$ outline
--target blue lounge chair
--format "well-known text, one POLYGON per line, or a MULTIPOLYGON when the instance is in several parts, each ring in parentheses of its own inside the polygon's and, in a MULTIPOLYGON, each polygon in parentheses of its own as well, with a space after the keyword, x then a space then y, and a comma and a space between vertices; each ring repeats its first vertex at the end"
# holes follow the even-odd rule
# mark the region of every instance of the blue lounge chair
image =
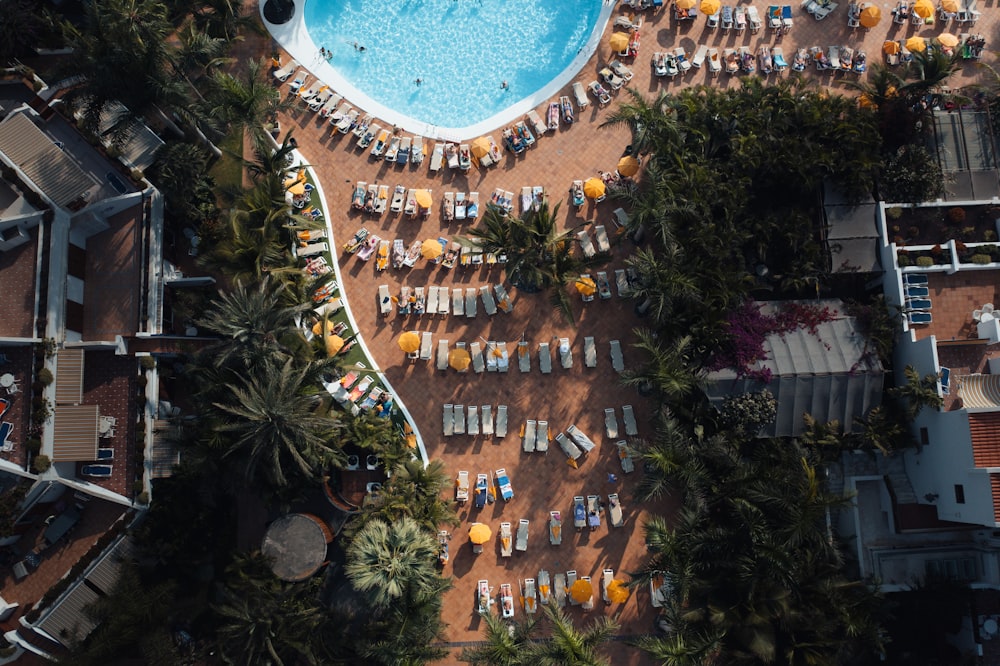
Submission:
POLYGON ((99 448, 98 451, 97 460, 102 461, 108 461, 113 460, 114 456, 114 448, 99 448))
POLYGON ((932 307, 932 303, 930 299, 926 298, 907 298, 906 308, 910 310, 930 310, 932 307))
POLYGON ((908 274, 904 276, 904 283, 908 285, 928 285, 928 279, 927 275, 923 274, 908 274))
POLYGON ((950 368, 946 367, 942 367, 940 374, 940 379, 939 379, 943 395, 948 395, 950 391, 950 368))
POLYGON ((8 438, 13 429, 13 424, 8 422, 0 423, 0 450, 5 450, 6 448, 8 438))
POLYGON ((910 312, 906 314, 910 324, 928 324, 932 322, 932 316, 930 312, 910 312))
POLYGON ((112 465, 98 464, 93 464, 91 465, 85 465, 81 468, 81 472, 84 476, 88 476, 98 478, 109 478, 112 474, 112 465))
POLYGON ((924 286, 905 285, 905 291, 907 298, 924 298, 929 296, 929 287, 924 286))

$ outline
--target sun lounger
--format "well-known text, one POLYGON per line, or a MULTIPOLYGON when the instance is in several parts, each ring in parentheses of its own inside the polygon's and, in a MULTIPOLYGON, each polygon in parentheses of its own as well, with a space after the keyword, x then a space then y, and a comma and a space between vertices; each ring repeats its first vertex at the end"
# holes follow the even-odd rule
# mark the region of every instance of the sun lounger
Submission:
POLYGON ((598 225, 594 228, 597 241, 597 247, 600 252, 611 252, 611 247, 610 242, 607 234, 606 229, 603 225, 598 225))
POLYGON ((290 76, 296 72, 299 64, 294 58, 283 66, 273 71, 272 74, 279 82, 285 82, 290 76))
POLYGON ((355 124, 359 115, 359 110, 351 108, 346 113, 337 123, 336 126, 337 131, 342 134, 347 134, 355 124))
POLYGON ((390 211, 396 213, 402 212, 406 196, 406 189, 401 185, 397 185, 394 190, 392 199, 390 205, 390 211))
POLYGON ((466 196, 464 192, 459 192, 455 194, 454 211, 454 219, 463 220, 467 218, 467 209, 466 196))
POLYGON ((454 421, 453 404, 445 404, 443 407, 443 433, 445 437, 454 435, 454 421))
POLYGON ((542 120, 542 119, 534 109, 530 109, 527 114, 527 117, 534 128, 536 133, 540 136, 550 129, 542 120))
POLYGON ((928 324, 933 321, 931 312, 915 311, 913 312, 908 312, 907 315, 908 322, 911 324, 928 324))
POLYGON ((624 371, 624 361, 620 341, 616 340, 612 340, 610 343, 612 364, 614 370, 620 373, 624 371))
POLYGON ((587 524, 587 513, 585 499, 583 496, 575 496, 573 499, 573 509, 574 527, 580 532, 587 524))
POLYGON ((530 372, 530 353, 527 342, 522 340, 518 344, 518 348, 517 352, 518 356, 518 362, 519 368, 522 373, 530 372))
POLYGON ((438 305, 439 293, 437 287, 431 285, 428 289, 428 295, 425 310, 426 314, 436 314, 438 311, 438 305))
POLYGON ((390 162, 395 162, 397 157, 402 140, 402 136, 392 136, 385 151, 384 156, 385 161, 390 162))
POLYGON ((485 370, 485 363, 481 348, 479 341, 471 343, 470 348, 470 354, 472 358, 473 369, 475 373, 480 374, 485 370))
POLYGON ((463 290, 460 288, 456 288, 452 290, 452 313, 461 317, 464 313, 464 301, 463 290))
POLYGON ((566 584, 565 575, 562 573, 557 573, 554 577, 554 597, 556 605, 560 607, 565 607, 566 603, 566 584))
POLYGON ((505 619, 509 619, 514 617, 514 603, 511 584, 502 584, 500 587, 501 607, 502 617, 505 619))
POLYGON ((564 369, 568 369, 572 368, 573 364, 572 350, 568 338, 564 337, 559 339, 559 345, 558 349, 560 357, 561 364, 564 369))
POLYGON ((410 216, 415 216, 417 211, 416 194, 416 189, 408 189, 407 191, 403 213, 410 216))
POLYGON ((589 91, 599 100, 599 105, 603 107, 611 102, 611 98, 610 93, 596 80, 591 82, 588 86, 589 91))
POLYGON ((412 139, 412 150, 410 160, 412 164, 418 165, 422 163, 424 156, 424 146, 422 136, 416 134, 412 139))
POLYGON ((577 233, 577 237, 581 245, 585 257, 589 258, 596 255, 596 250, 588 233, 586 230, 582 230, 577 233))
POLYGON ((309 109, 315 112, 317 112, 326 106, 334 95, 334 91, 328 88, 325 90, 321 90, 310 99, 308 103, 309 109))
POLYGON ((587 516, 588 526, 592 529, 600 527, 601 521, 601 509, 599 496, 595 495, 587 496, 587 516))
POLYGON ((537 426, 535 440, 535 448, 537 452, 547 453, 550 436, 547 421, 538 421, 537 426))
POLYGON ((378 288, 378 304, 381 316, 388 316, 392 309, 392 302, 387 285, 380 285, 378 288))
POLYGON ((488 614, 490 610, 490 606, 493 602, 491 595, 489 584, 487 580, 479 580, 477 584, 477 611, 481 614, 488 614))
POLYGON ((501 522, 500 526, 499 537, 501 549, 501 557, 511 557, 513 550, 513 541, 512 536, 511 523, 507 522, 501 522))
POLYGON ((494 433, 494 429, 491 405, 481 405, 482 427, 482 433, 484 436, 491 437, 494 433))
POLYGON ((505 374, 509 369, 509 359, 506 342, 502 341, 496 342, 498 371, 505 374))
POLYGON ((576 426, 575 425, 571 425, 566 432, 581 449, 587 452, 591 451, 596 447, 595 443, 576 426))
POLYGON ((347 397, 348 402, 354 403, 366 393, 374 382, 374 378, 370 376, 365 376, 360 382, 353 387, 347 397))
POLYGON ((355 147, 357 149, 364 150, 369 148, 373 143, 377 137, 381 135, 383 131, 380 125, 374 122, 364 133, 359 139, 355 147))
POLYGON ((373 121, 373 116, 370 114, 366 114, 355 126, 351 131, 352 134, 358 138, 362 138, 368 131, 373 121))
POLYGON ((474 436, 478 436, 480 433, 479 419, 478 406, 470 405, 468 409, 467 434, 474 436))
POLYGON ((522 429, 522 447, 524 452, 534 452, 535 448, 536 428, 537 424, 535 420, 527 420, 525 425, 522 429))
POLYGON ((614 579, 614 573, 612 569, 606 569, 608 568, 602 570, 602 581, 601 585, 602 589, 602 598, 606 604, 611 604, 611 601, 608 595, 608 590, 614 579))
MULTIPOLYGON (((436 312, 443 317, 448 314, 450 309, 450 296, 449 289, 445 287, 438 287, 437 290, 438 296, 437 300, 438 304, 436 312)), ((428 311, 429 315, 432 312, 428 311)))
POLYGON ((525 519, 520 519, 516 539, 515 548, 517 551, 524 552, 527 550, 529 524, 529 520, 525 519))
POLYGON ((504 468, 496 469, 496 483, 501 496, 505 502, 514 498, 514 492, 511 483, 504 468))
POLYGON ((438 370, 447 370, 448 366, 449 344, 448 340, 439 340, 438 342, 436 366, 438 370))
POLYGON ((413 314, 422 315, 426 312, 426 304, 425 291, 423 287, 416 287, 414 290, 415 299, 412 308, 413 314))
POLYGON ((466 433, 465 414, 465 406, 457 404, 453 406, 454 424, 454 434, 459 435, 466 433))
POLYGON ((329 252, 329 245, 325 242, 315 243, 309 244, 296 248, 296 254, 300 257, 307 257, 329 252))
POLYGON ((440 142, 435 144, 432 153, 430 164, 430 169, 433 173, 439 171, 442 167, 444 159, 444 154, 445 144, 440 142))
POLYGON ((497 416, 495 432, 497 437, 502 438, 506 437, 507 433, 507 405, 499 405, 497 411, 497 416))
POLYGON ((487 475, 481 473, 477 475, 477 481, 474 490, 474 502, 475 508, 480 509, 484 508, 487 502, 489 484, 487 475))
POLYGON ((551 373, 551 353, 549 347, 549 343, 540 343, 539 348, 539 361, 540 369, 543 374, 547 374, 551 373))
POLYGON ((717 48, 713 47, 708 50, 708 66, 710 74, 715 74, 721 71, 722 67, 721 59, 717 48))
POLYGON ((607 437, 614 439, 618 437, 618 424, 614 408, 607 408, 604 410, 605 414, 605 428, 607 437))
POLYGON ((594 339, 591 335, 584 338, 585 363, 585 367, 592 368, 597 366, 597 358, 596 347, 594 339))
POLYGON ((632 458, 626 442, 623 440, 616 443, 617 453, 623 472, 627 474, 634 471, 634 462, 632 458))
POLYGON ((303 69, 296 72, 293 79, 289 84, 289 95, 297 95, 300 91, 302 87, 309 78, 309 73, 303 69))
POLYGON ((488 285, 484 285, 479 288, 479 292, 484 304, 484 308, 486 313, 491 316, 495 315, 497 311, 496 303, 488 285))
POLYGON ((90 464, 81 467, 81 475, 96 478, 104 478, 111 477, 113 468, 112 465, 98 464, 90 464))
POLYGON ((326 87, 322 82, 317 79, 304 90, 300 88, 296 93, 296 96, 302 101, 308 103, 321 91, 321 89, 326 87))
POLYGON ((421 240, 417 239, 409 247, 403 262, 404 266, 413 267, 421 255, 421 250, 422 244, 421 240))
POLYGON ((615 281, 619 296, 622 297, 627 297, 631 295, 632 291, 625 269, 617 269, 615 272, 615 281))
POLYGON ((560 447, 568 458, 572 460, 576 460, 582 455, 582 451, 567 437, 565 433, 560 432, 555 438, 560 447))
POLYGON ((428 332, 423 332, 421 337, 420 360, 430 361, 432 354, 432 333, 428 332))
POLYGON ((494 291, 496 295, 498 307, 505 312, 508 313, 512 312, 513 306, 509 296, 502 284, 496 284, 494 287, 494 291))
POLYGON ((459 471, 456 480, 456 502, 463 504, 467 502, 469 497, 470 484, 468 471, 459 471))
POLYGON ((589 101, 586 95, 583 85, 579 82, 574 82, 572 86, 573 93, 577 106, 581 109, 587 108, 589 105, 589 101))
POLYGON ((609 503, 608 508, 611 525, 617 528, 623 526, 624 522, 622 513, 622 509, 618 494, 609 494, 608 497, 609 503))
POLYGON ((442 214, 445 222, 449 222, 453 220, 455 216, 454 209, 454 192, 445 192, 443 196, 442 214))
POLYGON ((465 289, 465 316, 468 318, 475 318, 477 314, 477 293, 475 288, 470 287, 465 289))
POLYGON ((637 425, 633 409, 631 405, 623 405, 623 417, 625 425, 625 431, 628 436, 638 436, 637 425))
POLYGON ((396 157, 396 163, 404 165, 408 163, 409 159, 412 140, 411 137, 403 137, 401 140, 398 153, 396 157))
POLYGON ((550 545, 561 545, 562 537, 561 530, 562 528, 561 513, 558 511, 549 511, 549 523, 550 545))

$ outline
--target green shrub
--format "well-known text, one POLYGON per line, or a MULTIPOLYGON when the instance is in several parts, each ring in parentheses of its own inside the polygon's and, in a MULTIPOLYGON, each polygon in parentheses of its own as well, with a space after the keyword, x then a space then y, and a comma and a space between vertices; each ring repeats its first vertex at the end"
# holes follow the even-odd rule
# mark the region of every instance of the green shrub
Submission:
POLYGON ((897 257, 897 264, 901 267, 905 267, 911 265, 911 262, 909 256, 905 254, 899 254, 897 257))
POLYGON ((145 370, 153 370, 156 366, 156 362, 155 357, 151 356, 144 356, 140 358, 140 367, 145 370))
POLYGON ((975 254, 971 256, 970 261, 972 263, 980 265, 985 265, 993 262, 993 260, 991 256, 987 254, 975 254))
POLYGON ((51 467, 51 461, 49 457, 43 454, 35 457, 33 461, 33 469, 40 474, 48 471, 51 467))
POLYGON ((136 500, 139 504, 146 505, 149 503, 149 496, 148 492, 144 491, 136 495, 136 500))
POLYGON ((900 219, 903 213, 903 209, 899 207, 891 207, 887 208, 885 212, 888 219, 892 220, 896 220, 900 219))
POLYGON ((985 230, 983 236, 984 240, 988 242, 992 242, 997 240, 997 233, 993 230, 985 230))
POLYGON ((48 368, 42 368, 37 374, 37 380, 43 387, 51 384, 55 380, 51 372, 48 368))
POLYGON ((927 256, 921 256, 916 258, 916 265, 925 268, 930 267, 935 265, 934 261, 931 257, 927 256))

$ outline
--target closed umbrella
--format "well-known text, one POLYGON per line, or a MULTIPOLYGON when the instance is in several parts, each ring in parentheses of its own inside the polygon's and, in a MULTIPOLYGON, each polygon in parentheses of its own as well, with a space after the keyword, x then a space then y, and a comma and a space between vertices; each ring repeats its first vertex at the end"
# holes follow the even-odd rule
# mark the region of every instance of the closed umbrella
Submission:
POLYGON ((570 593, 573 600, 582 603, 586 602, 592 598, 593 594, 593 585, 588 581, 580 579, 574 582, 570 589, 570 593))
POLYGON ((344 339, 337 335, 331 335, 326 338, 325 344, 328 356, 334 356, 344 347, 345 343, 344 339))
POLYGON ((680 9, 685 10, 689 10, 693 8, 696 4, 696 0, 677 0, 675 4, 680 9))
POLYGON ((934 7, 930 0, 917 0, 914 4, 912 10, 915 14, 921 18, 928 18, 934 14, 934 7))
POLYGON ((912 36, 906 40, 905 47, 912 52, 922 52, 926 50, 926 42, 924 38, 917 36, 912 36))
POLYGON ((441 255, 443 250, 439 241, 432 239, 424 240, 421 246, 421 256, 426 259, 430 260, 435 259, 441 255))
POLYGON ((475 544, 480 545, 486 543, 492 535, 492 531, 487 525, 480 523, 475 523, 470 527, 469 532, 470 541, 475 544))
POLYGON ((721 8, 721 4, 720 0, 702 0, 700 7, 700 12, 708 16, 712 16, 718 13, 721 8))
POLYGON ((884 42, 882 49, 883 53, 890 55, 894 55, 899 53, 901 49, 899 43, 896 41, 892 41, 888 40, 884 42))
POLYGON ((860 25, 866 28, 871 28, 875 26, 879 23, 881 16, 880 8, 873 4, 870 4, 861 11, 859 19, 860 25))
POLYGON ((624 177, 630 177, 637 173, 639 166, 639 162, 634 156, 625 156, 620 159, 617 166, 617 170, 620 175, 624 177))
POLYGON ((941 8, 944 12, 949 13, 955 13, 959 11, 959 6, 957 0, 941 0, 941 8))
POLYGON ((415 331, 408 331, 401 334, 398 339, 399 348, 406 353, 412 353, 417 351, 420 346, 420 335, 415 331))
POLYGON ((420 189, 415 194, 415 200, 418 206, 425 208, 429 208, 432 204, 432 197, 430 192, 425 189, 420 189))
POLYGON ((449 366, 454 369, 461 372, 467 369, 471 363, 471 356, 467 350, 458 348, 450 351, 448 355, 449 366))
POLYGON ((588 278, 580 278, 576 281, 575 286, 577 290, 581 295, 590 296, 596 292, 596 284, 592 278, 586 277, 588 278))
POLYGON ((942 33, 936 38, 939 43, 944 46, 950 48, 957 46, 959 39, 954 34, 945 32, 947 33, 942 33))
POLYGON ((630 595, 629 591, 621 580, 614 579, 608 586, 606 591, 608 599, 611 603, 624 603, 630 595))
POLYGON ((597 199, 604 195, 606 191, 606 187, 603 181, 597 178, 589 178, 584 184, 584 195, 590 198, 597 199))
POLYGON ((609 39, 609 45, 612 51, 619 52, 627 48, 629 44, 629 35, 621 32, 614 32, 609 39))
POLYGON ((470 147, 472 154, 479 159, 489 153, 490 149, 490 145, 488 139, 484 137, 479 137, 473 141, 470 147))

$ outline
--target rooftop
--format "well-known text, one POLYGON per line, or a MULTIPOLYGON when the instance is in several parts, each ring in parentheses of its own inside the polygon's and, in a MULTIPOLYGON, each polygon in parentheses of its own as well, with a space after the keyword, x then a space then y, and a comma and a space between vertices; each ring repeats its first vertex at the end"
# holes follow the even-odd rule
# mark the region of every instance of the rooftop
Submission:
POLYGON ((38 265, 38 240, 41 232, 38 226, 27 231, 29 237, 29 241, 12 249, 0 252, 0 279, 3 285, 3 293, 0 299, 0 337, 25 338, 33 338, 37 335, 34 329, 36 311, 38 307, 36 278, 38 265))
MULTIPOLYGON (((86 239, 85 270, 82 316, 82 339, 88 341, 113 341, 116 335, 133 336, 140 326, 139 315, 143 277, 142 250, 144 246, 144 205, 138 204, 108 218, 109 229, 86 239)), ((67 327, 71 324, 67 315, 67 327)))

